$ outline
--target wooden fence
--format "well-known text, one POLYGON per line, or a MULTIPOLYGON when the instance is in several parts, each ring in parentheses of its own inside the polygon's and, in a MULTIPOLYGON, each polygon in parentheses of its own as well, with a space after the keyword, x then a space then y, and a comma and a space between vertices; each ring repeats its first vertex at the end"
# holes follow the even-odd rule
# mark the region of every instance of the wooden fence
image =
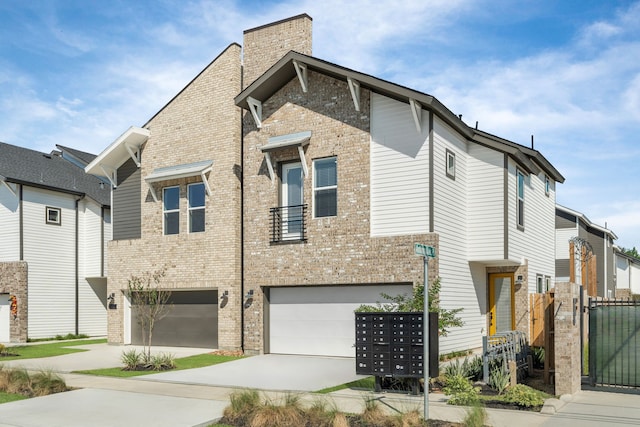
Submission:
POLYGON ((530 345, 536 347, 544 347, 545 351, 544 378, 546 383, 550 383, 551 377, 555 372, 554 332, 553 289, 545 294, 530 294, 530 345))

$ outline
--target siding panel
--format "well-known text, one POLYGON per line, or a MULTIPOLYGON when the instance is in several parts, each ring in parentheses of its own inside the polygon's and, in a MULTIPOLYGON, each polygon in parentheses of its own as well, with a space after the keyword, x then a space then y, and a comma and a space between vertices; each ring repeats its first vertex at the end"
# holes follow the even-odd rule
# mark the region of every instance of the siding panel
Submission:
MULTIPOLYGON (((20 243, 19 226, 19 201, 18 197, 12 194, 4 185, 0 185, 0 261, 19 261, 19 247, 20 243)), ((14 184, 9 184, 18 193, 19 187, 14 184)))
POLYGON ((130 159, 118 169, 118 184, 117 188, 113 190, 113 204, 112 208, 114 221, 113 226, 113 240, 136 239, 141 237, 141 203, 140 199, 141 189, 141 170, 135 165, 134 161, 130 159))
POLYGON ((386 236, 424 233, 428 231, 428 216, 429 202, 428 186, 429 180, 428 159, 428 116, 426 112, 422 113, 422 132, 418 134, 408 105, 377 94, 371 93, 371 236, 386 236))

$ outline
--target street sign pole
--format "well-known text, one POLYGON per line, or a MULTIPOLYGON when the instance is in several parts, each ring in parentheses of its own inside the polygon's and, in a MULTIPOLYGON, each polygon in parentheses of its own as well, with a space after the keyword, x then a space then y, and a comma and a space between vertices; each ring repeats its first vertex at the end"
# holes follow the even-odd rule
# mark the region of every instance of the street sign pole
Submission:
POLYGON ((428 280, 428 256, 423 256, 423 260, 424 266, 423 270, 424 278, 424 297, 423 320, 424 324, 423 329, 423 361, 424 383, 424 420, 429 421, 429 367, 430 363, 429 354, 429 336, 430 338, 428 304, 429 296, 428 291, 429 287, 428 280))
POLYGON ((414 250, 415 254, 423 257, 424 306, 423 307, 423 362, 424 384, 424 420, 428 422, 429 416, 429 366, 430 362, 429 355, 429 339, 430 335, 429 324, 429 313, 428 309, 429 305, 429 296, 428 292, 429 288, 428 273, 428 262, 429 258, 435 258, 435 249, 434 247, 416 243, 414 246, 414 250))

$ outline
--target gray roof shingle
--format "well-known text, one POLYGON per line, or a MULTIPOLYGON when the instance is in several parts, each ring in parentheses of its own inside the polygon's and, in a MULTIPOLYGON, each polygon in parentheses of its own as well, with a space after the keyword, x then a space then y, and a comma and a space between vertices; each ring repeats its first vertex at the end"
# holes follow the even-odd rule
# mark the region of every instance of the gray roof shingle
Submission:
POLYGON ((110 194, 109 185, 99 185, 103 182, 96 177, 85 173, 83 169, 58 156, 44 153, 0 142, 0 174, 6 181, 75 194, 87 196, 104 206, 110 206, 110 194))

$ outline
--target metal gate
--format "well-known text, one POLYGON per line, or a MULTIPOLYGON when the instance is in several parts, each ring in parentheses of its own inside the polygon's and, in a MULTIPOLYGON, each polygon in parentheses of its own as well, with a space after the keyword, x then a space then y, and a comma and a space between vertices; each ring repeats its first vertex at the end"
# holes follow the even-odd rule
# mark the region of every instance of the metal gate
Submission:
POLYGON ((640 387, 640 301, 602 301, 589 299, 589 375, 591 385, 606 385, 636 387, 640 387))

